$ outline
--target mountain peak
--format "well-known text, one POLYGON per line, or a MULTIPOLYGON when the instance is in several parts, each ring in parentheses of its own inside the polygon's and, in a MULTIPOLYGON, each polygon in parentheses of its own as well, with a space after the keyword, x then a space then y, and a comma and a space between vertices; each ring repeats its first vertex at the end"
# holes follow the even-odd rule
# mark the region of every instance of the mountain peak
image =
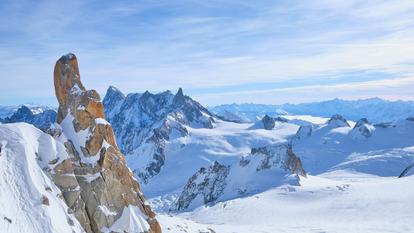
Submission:
POLYGON ((177 92, 176 95, 177 96, 184 96, 182 88, 180 87, 177 92))
POLYGON ((16 114, 22 115, 20 114, 29 115, 33 115, 32 111, 25 105, 21 105, 17 111, 16 114))
MULTIPOLYGON (((60 106, 64 106, 67 105, 69 94, 75 88, 80 90, 85 91, 85 89, 80 81, 80 77, 77 59, 74 54, 69 53, 69 54, 63 56, 56 62, 54 72, 54 83, 56 96, 58 100, 60 106)), ((58 116, 58 122, 63 121, 62 116, 58 116)))
POLYGON ((125 95, 117 88, 113 86, 109 86, 106 92, 105 97, 106 98, 113 98, 111 97, 120 98, 125 98, 125 95))
POLYGON ((184 96, 182 88, 179 88, 175 96, 174 97, 173 103, 174 102, 176 104, 181 104, 185 102, 185 96, 184 96))
POLYGON ((327 122, 328 125, 335 127, 350 127, 350 126, 344 117, 338 114, 334 114, 327 122))
MULTIPOLYGON (((75 182, 79 183, 80 192, 74 194, 72 189, 66 190, 64 184, 60 186, 65 197, 71 197, 65 201, 73 203, 73 197, 77 198, 75 204, 71 206, 73 212, 88 233, 90 228, 94 232, 100 232, 103 228, 111 229, 124 214, 128 208, 134 208, 134 213, 130 213, 131 216, 143 214, 148 222, 144 223, 140 220, 133 223, 142 228, 141 232, 161 232, 160 227, 151 209, 144 198, 139 185, 126 165, 125 159, 116 145, 112 126, 105 120, 104 107, 96 90, 86 90, 81 82, 76 57, 70 54, 61 57, 56 63, 54 73, 55 89, 59 104, 58 113, 58 123, 62 130, 62 137, 58 136, 70 154, 70 159, 67 166, 71 166, 69 170, 74 172, 75 182), (100 206, 109 206, 116 214, 117 218, 107 216, 99 210, 100 206), (93 180, 85 180, 85 176, 93 176, 93 180), (84 198, 91 196, 95 198, 84 198)), ((124 232, 132 232, 129 225, 122 229, 116 229, 124 232)))

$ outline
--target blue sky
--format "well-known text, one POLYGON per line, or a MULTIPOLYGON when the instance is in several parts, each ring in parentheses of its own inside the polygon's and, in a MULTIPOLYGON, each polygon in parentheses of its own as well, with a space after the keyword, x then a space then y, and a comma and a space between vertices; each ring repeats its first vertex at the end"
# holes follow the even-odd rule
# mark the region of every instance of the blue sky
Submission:
POLYGON ((187 0, 109 1, 48 1, 0 0, 0 104, 16 104, 28 102, 55 104, 53 81, 53 67, 56 60, 65 53, 72 52, 78 56, 82 80, 87 88, 96 89, 103 95, 110 84, 126 93, 148 91, 157 92, 169 89, 174 91, 183 86, 184 92, 206 105, 237 102, 278 103, 296 103, 338 98, 350 99, 367 98, 376 96, 388 99, 414 100, 414 0, 379 1, 341 0, 286 1, 187 0))

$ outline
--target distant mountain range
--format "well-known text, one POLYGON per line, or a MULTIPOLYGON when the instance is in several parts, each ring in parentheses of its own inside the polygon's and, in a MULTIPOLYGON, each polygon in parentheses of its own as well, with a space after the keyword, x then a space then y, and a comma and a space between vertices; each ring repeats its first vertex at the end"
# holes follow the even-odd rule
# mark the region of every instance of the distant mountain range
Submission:
POLYGON ((0 106, 0 123, 8 123, 25 122, 33 125, 40 129, 46 131, 56 120, 57 114, 56 109, 48 106, 34 105, 23 105, 19 106, 0 106))
POLYGON ((390 101, 377 98, 369 98, 371 99, 355 100, 348 100, 336 99, 320 102, 296 104, 270 105, 248 103, 242 104, 225 104, 209 108, 209 110, 221 117, 232 121, 243 122, 254 122, 266 115, 272 116, 289 114, 290 115, 308 115, 324 117, 329 117, 335 114, 340 114, 345 118, 351 120, 356 121, 362 118, 368 118, 372 123, 390 122, 414 116, 414 101, 390 101))

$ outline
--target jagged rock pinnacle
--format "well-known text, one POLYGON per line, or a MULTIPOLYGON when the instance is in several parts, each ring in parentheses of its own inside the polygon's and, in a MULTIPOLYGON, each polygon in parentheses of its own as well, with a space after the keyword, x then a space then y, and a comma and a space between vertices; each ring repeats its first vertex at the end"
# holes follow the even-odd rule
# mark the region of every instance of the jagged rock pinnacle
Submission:
MULTIPOLYGON (((62 133, 60 137, 71 156, 70 160, 64 162, 66 168, 60 170, 60 174, 55 181, 60 188, 69 207, 87 232, 100 232, 107 228, 110 233, 112 225, 121 217, 134 219, 132 224, 143 228, 142 232, 159 233, 161 229, 150 207, 145 201, 139 185, 128 168, 124 157, 116 145, 112 127, 105 119, 104 108, 99 95, 95 90, 87 90, 81 83, 77 59, 74 54, 68 54, 61 57, 56 63, 54 71, 54 80, 56 96, 59 103, 57 123, 62 127, 62 133), (101 210, 101 205, 116 214, 108 216, 101 210), (148 223, 146 226, 134 216, 143 215, 148 223), (80 188, 67 189, 68 183, 77 184, 80 188), (132 216, 123 216, 127 214, 132 216)), ((130 232, 129 225, 121 231, 130 232)))
POLYGON ((54 79, 55 91, 58 101, 60 105, 65 105, 67 100, 68 93, 76 84, 81 90, 85 90, 85 89, 80 81, 79 69, 77 59, 75 55, 71 53, 63 56, 56 62, 54 73, 54 79))
POLYGON ((184 102, 185 100, 185 99, 182 88, 179 88, 174 98, 174 103, 179 104, 184 102))

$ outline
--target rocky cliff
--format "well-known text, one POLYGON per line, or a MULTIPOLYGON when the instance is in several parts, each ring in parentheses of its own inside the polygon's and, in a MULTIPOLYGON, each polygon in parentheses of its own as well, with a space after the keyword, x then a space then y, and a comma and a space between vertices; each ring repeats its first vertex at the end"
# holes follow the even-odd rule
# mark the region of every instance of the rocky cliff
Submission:
POLYGON ((55 92, 59 103, 57 123, 50 133, 65 145, 70 158, 62 161, 58 160, 52 162, 56 163, 54 181, 61 190, 64 198, 71 211, 87 232, 162 232, 151 208, 145 200, 138 183, 134 178, 132 172, 128 169, 123 155, 117 146, 111 125, 105 119, 104 108, 99 95, 95 90, 86 90, 81 81, 76 55, 68 54, 60 58, 56 63, 54 73, 55 92))
POLYGON ((374 131, 375 131, 375 127, 371 124, 369 122, 366 118, 363 118, 358 121, 357 122, 354 127, 350 133, 353 137, 358 138, 367 138, 371 137, 374 131))
POLYGON ((147 91, 143 93, 133 93, 126 96, 115 87, 110 87, 107 92, 103 101, 105 108, 105 112, 114 129, 118 144, 121 150, 128 158, 136 176, 141 182, 146 183, 160 172, 165 162, 165 151, 166 143, 174 138, 188 136, 187 126, 194 128, 213 128, 214 116, 205 108, 200 104, 184 94, 181 87, 175 95, 168 91, 156 94, 153 94, 147 91))
POLYGON ((177 210, 190 209, 202 205, 235 198, 241 196, 250 195, 267 189, 277 184, 288 183, 295 185, 299 184, 300 177, 306 177, 306 173, 302 166, 301 159, 294 154, 290 145, 284 144, 280 144, 264 147, 252 148, 250 154, 242 158, 238 163, 230 165, 223 165, 216 161, 209 167, 200 169, 191 177, 183 188, 176 203, 177 210))
POLYGON ((329 126, 334 128, 339 127, 350 127, 350 126, 346 119, 342 116, 338 114, 334 114, 327 122, 326 124, 329 126))

